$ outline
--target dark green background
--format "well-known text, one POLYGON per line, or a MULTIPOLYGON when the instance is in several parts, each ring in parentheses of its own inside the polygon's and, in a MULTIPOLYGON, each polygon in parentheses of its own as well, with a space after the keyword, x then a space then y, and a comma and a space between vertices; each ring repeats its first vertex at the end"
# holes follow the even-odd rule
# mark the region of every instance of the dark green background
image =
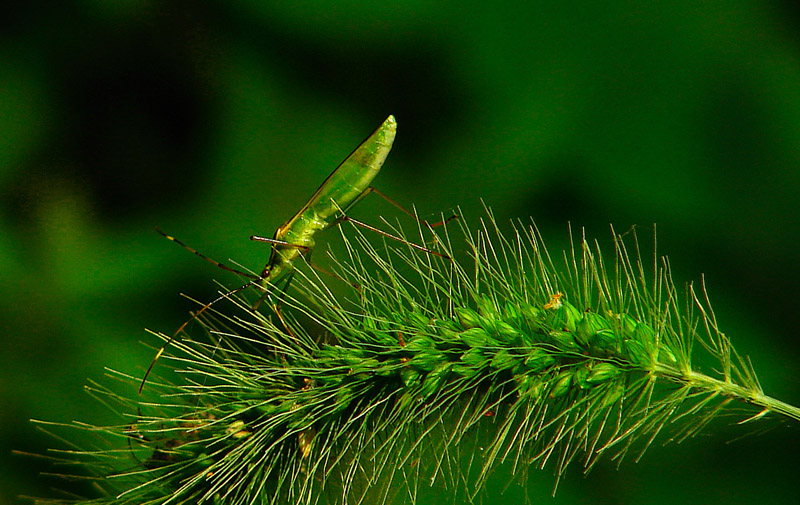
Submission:
MULTIPOLYGON (((157 224, 217 259, 233 258, 256 270, 263 266, 268 249, 247 239, 251 233, 268 234, 299 208, 336 164, 391 112, 400 125, 394 149, 375 186, 426 215, 461 205, 467 215, 478 216, 482 197, 500 219, 533 216, 553 249, 564 244, 568 222, 607 242, 609 222, 620 231, 637 224, 644 239, 657 222, 660 252, 670 255, 678 283, 705 276, 721 324, 741 353, 750 355, 767 392, 800 404, 798 326, 800 200, 800 13, 792 2, 719 1, 625 2, 276 2, 108 2, 96 0, 80 2, 26 2, 0 11, 0 269, 2 273, 0 397, 0 504, 14 503, 16 494, 47 494, 37 461, 10 455, 12 449, 39 452, 54 444, 26 419, 103 422, 108 414, 81 390, 87 378, 101 378, 104 365, 140 375, 152 356, 145 327, 167 331, 179 325, 190 307, 179 291, 206 300, 215 292, 212 280, 237 281, 160 238, 152 229, 157 224)), ((800 456, 800 429, 773 421, 770 432, 728 443, 751 429, 722 422, 684 445, 654 446, 639 464, 627 460, 617 472, 609 461, 584 479, 575 467, 552 500, 550 472, 535 472, 531 490, 538 503, 796 503, 800 456)), ((379 200, 360 204, 353 214, 368 221, 394 212, 379 200)))

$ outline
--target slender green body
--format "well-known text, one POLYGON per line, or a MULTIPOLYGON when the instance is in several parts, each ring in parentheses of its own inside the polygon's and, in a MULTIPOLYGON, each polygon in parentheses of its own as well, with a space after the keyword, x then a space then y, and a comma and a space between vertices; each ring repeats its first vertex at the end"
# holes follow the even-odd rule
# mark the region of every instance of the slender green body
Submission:
POLYGON ((216 302, 256 283, 264 289, 264 295, 252 307, 255 311, 269 292, 269 287, 283 280, 289 281, 294 261, 314 247, 314 234, 336 223, 352 205, 366 195, 372 181, 376 177, 391 149, 396 133, 395 117, 391 115, 333 171, 299 212, 277 229, 272 239, 257 238, 272 243, 272 252, 262 274, 258 277, 228 267, 202 254, 171 236, 159 231, 166 238, 178 244, 216 266, 253 279, 252 282, 225 294, 204 306, 182 325, 158 352, 145 373, 139 389, 140 394, 148 377, 156 362, 169 344, 188 324, 216 302))
POLYGON ((380 170, 391 149, 396 133, 396 122, 394 116, 390 116, 332 172, 302 209, 283 225, 276 230, 273 239, 279 242, 273 244, 272 252, 259 280, 259 284, 265 288, 282 280, 292 271, 294 261, 314 247, 314 234, 332 225, 345 211, 359 200, 380 170))

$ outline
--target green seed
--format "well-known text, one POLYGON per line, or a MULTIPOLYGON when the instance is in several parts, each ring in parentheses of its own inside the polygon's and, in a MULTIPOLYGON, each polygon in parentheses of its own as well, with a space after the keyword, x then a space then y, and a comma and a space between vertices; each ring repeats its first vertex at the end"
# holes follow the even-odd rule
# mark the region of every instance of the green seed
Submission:
POLYGON ((620 373, 620 369, 616 366, 610 363, 604 362, 595 364, 586 378, 586 382, 590 384, 596 384, 605 382, 615 377, 620 373))
POLYGON ((509 342, 515 343, 522 338, 522 332, 513 327, 509 324, 503 321, 499 321, 496 327, 496 331, 499 337, 509 342))
POLYGON ((476 368, 465 364, 457 363, 453 363, 451 370, 452 374, 463 377, 470 377, 474 376, 476 372, 476 368))
POLYGON ((426 335, 418 334, 407 340, 405 345, 404 350, 415 353, 424 352, 434 348, 434 343, 433 339, 426 335))
POLYGON ((519 327, 523 321, 522 313, 518 305, 516 305, 510 302, 507 302, 504 307, 503 312, 503 319, 513 325, 519 327))
POLYGON ((625 391, 625 385, 624 381, 617 381, 610 384, 603 399, 601 403, 602 407, 606 407, 615 403, 622 397, 625 391))
POLYGON ((540 378, 529 375, 524 375, 519 377, 517 384, 517 389, 521 397, 522 396, 526 396, 532 399, 535 399, 540 397, 545 386, 545 383, 540 378))
POLYGON ((637 341, 650 348, 654 348, 656 340, 655 330, 649 325, 645 323, 639 322, 632 333, 632 339, 637 341))
POLYGON ((512 368, 517 362, 517 358, 506 350, 502 349, 497 352, 493 355, 491 362, 491 366, 496 369, 501 370, 512 368))
POLYGON ((575 337, 576 341, 583 347, 587 347, 592 336, 601 331, 609 329, 609 322, 601 315, 594 312, 586 312, 581 320, 576 326, 575 337))
POLYGON ((422 329, 426 329, 430 324, 430 319, 421 313, 413 311, 407 314, 407 321, 409 325, 415 328, 422 329))
POLYGON ((472 328, 460 333, 460 337, 462 342, 469 347, 473 348, 478 347, 489 347, 498 345, 498 342, 490 337, 489 333, 484 328, 472 328))
POLYGON ((553 385, 550 390, 549 397, 553 399, 558 398, 566 394, 570 390, 570 386, 572 382, 573 376, 573 372, 562 372, 553 379, 553 385))
POLYGON ((429 352, 421 353, 411 358, 409 365, 421 371, 431 371, 433 370, 442 364, 448 361, 445 353, 441 352, 437 352, 429 352))
POLYGON ((591 385, 587 380, 591 372, 591 363, 587 362, 582 366, 578 367, 574 372, 573 379, 573 384, 577 384, 583 389, 589 388, 591 385))
POLYGON ((451 369, 451 363, 442 363, 429 373, 426 376, 421 387, 420 392, 423 398, 425 398, 440 390, 447 380, 450 375, 451 369))
POLYGON ((642 342, 635 340, 628 340, 623 343, 623 357, 627 358, 630 362, 640 365, 648 367, 653 363, 653 356, 652 352, 647 350, 645 346, 642 342))
POLYGON ((634 338, 634 332, 638 323, 636 320, 626 314, 617 314, 616 318, 620 328, 623 339, 629 339, 634 338))
POLYGON ((620 340, 614 332, 610 330, 601 330, 591 336, 589 342, 594 351, 599 354, 615 354, 619 352, 620 340))
POLYGON ((481 318, 479 314, 475 311, 468 308, 463 307, 455 309, 456 315, 463 329, 469 329, 479 327, 481 323, 481 318))
POLYGON ((466 351, 461 357, 461 361, 468 366, 475 367, 480 367, 485 366, 488 362, 488 360, 481 350, 478 348, 473 348, 466 351))
POLYGON ((555 358, 549 353, 544 350, 533 348, 528 354, 524 362, 525 366, 529 369, 531 373, 537 373, 551 366, 555 363, 555 358))
POLYGON ((558 347, 563 350, 570 351, 579 348, 572 334, 568 332, 562 331, 558 331, 554 330, 549 332, 549 336, 551 341, 558 347))
POLYGON ((520 306, 520 311, 525 322, 532 331, 540 331, 545 327, 544 318, 545 312, 541 309, 532 305, 526 304, 520 306))
POLYGON ((409 367, 407 367, 401 370, 400 375, 401 379, 406 387, 413 387, 418 385, 421 381, 421 374, 417 371, 409 367))
POLYGON ((578 324, 583 318, 583 313, 567 302, 561 302, 561 304, 553 313, 552 318, 550 321, 554 329, 559 329, 571 332, 575 332, 578 324))
POLYGON ((478 313, 482 316, 489 319, 499 319, 500 315, 498 309, 493 300, 486 295, 482 294, 476 298, 478 313))

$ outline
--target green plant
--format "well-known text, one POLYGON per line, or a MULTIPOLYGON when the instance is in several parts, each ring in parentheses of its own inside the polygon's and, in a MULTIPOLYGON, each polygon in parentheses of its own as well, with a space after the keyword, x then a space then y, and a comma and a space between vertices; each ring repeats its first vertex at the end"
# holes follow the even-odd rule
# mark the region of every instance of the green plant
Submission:
POLYGON ((170 360, 178 365, 179 380, 152 381, 146 391, 158 401, 141 401, 135 394, 138 378, 115 372, 127 390, 92 384, 88 389, 122 415, 119 426, 72 426, 98 434, 99 446, 64 451, 60 462, 84 467, 103 497, 76 502, 128 504, 413 503, 421 487, 438 484, 450 488, 456 503, 479 500, 490 473, 501 463, 510 465, 517 479, 524 481, 529 470, 550 465, 558 479, 576 459, 588 472, 603 455, 621 459, 631 453, 641 455, 662 432, 678 441, 694 435, 719 414, 730 412, 744 423, 774 414, 800 421, 800 409, 764 395, 748 360, 738 355, 718 325, 703 288, 688 286, 684 295, 674 286, 666 260, 643 261, 635 235, 614 237, 613 258, 606 261, 598 246, 581 237, 558 261, 551 258, 533 225, 518 224, 504 235, 490 213, 474 231, 464 219, 419 234, 431 247, 455 259, 430 255, 403 244, 372 243, 357 229, 343 231, 346 255, 335 262, 338 279, 328 280, 302 268, 278 308, 272 307, 255 314, 241 292, 229 305, 216 306, 199 317, 205 338, 176 342, 170 360), (345 296, 331 291, 332 284, 352 288, 345 296))

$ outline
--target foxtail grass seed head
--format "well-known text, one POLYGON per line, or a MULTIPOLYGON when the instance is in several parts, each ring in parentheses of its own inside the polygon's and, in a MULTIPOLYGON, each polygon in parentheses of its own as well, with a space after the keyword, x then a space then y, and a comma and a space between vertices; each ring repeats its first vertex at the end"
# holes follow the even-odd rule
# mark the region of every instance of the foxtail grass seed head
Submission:
MULTIPOLYGON (((552 260, 533 225, 518 223, 510 233, 502 234, 490 213, 473 229, 464 218, 422 232, 408 243, 421 241, 443 256, 432 255, 401 242, 379 243, 355 227, 343 227, 344 257, 334 258, 336 278, 322 278, 313 270, 300 268, 278 306, 248 310, 260 293, 241 293, 203 313, 192 339, 184 338, 165 356, 181 374, 177 383, 151 378, 143 400, 135 394, 139 379, 115 371, 111 375, 122 382, 114 387, 92 384, 88 390, 122 415, 118 426, 71 425, 97 436, 97 448, 69 448, 55 454, 62 464, 80 465, 98 496, 91 500, 67 499, 51 503, 142 504, 214 504, 413 503, 420 486, 443 485, 463 502, 478 499, 490 474, 500 463, 511 462, 517 479, 524 480, 529 468, 550 467, 558 480, 573 462, 589 470, 602 457, 640 456, 662 432, 679 441, 696 433, 715 417, 729 410, 743 421, 778 416, 800 421, 800 410, 765 395, 748 360, 738 355, 718 326, 702 286, 680 293, 671 280, 667 262, 647 261, 629 253, 632 244, 615 235, 613 251, 607 252, 582 239, 558 261, 552 260), (752 410, 743 416, 733 405, 752 410)), ((398 227, 390 233, 406 237, 398 227)))

